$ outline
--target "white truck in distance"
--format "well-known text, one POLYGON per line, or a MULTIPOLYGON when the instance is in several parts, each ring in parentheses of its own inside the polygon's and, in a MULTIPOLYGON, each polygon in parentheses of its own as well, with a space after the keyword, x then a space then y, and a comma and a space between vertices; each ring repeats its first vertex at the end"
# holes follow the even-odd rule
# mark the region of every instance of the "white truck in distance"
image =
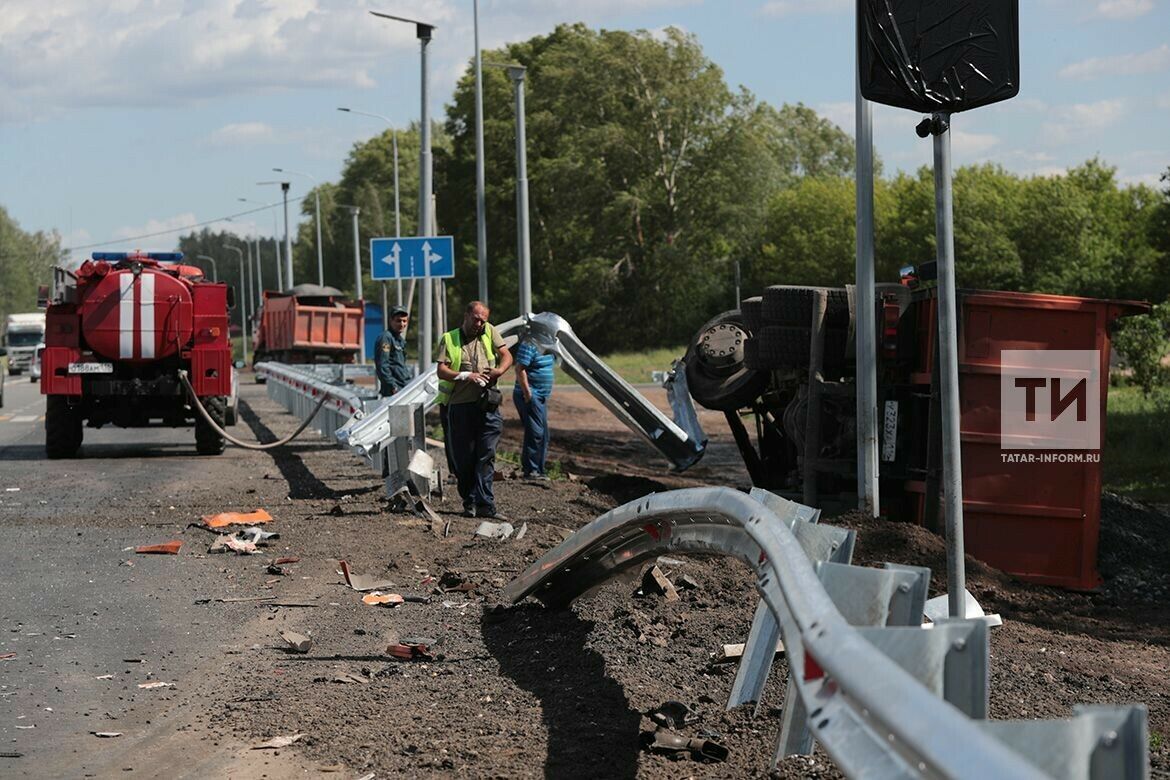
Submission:
POLYGON ((17 375, 31 368, 36 349, 43 342, 45 333, 45 312, 8 314, 4 340, 8 353, 8 375, 17 375))

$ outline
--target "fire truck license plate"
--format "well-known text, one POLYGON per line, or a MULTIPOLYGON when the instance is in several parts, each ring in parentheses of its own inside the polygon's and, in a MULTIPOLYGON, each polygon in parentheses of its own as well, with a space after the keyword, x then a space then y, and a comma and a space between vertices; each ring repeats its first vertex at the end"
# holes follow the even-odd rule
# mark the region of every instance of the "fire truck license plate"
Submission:
POLYGON ((100 363, 94 362, 76 363, 77 362, 68 364, 68 372, 71 374, 90 374, 113 373, 113 367, 112 363, 100 363))

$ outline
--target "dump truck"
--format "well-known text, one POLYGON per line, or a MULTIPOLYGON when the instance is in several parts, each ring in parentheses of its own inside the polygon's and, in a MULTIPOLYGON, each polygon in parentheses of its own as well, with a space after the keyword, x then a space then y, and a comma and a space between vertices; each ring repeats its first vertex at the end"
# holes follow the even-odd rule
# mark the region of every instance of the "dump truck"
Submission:
MULTIPOLYGON (((1078 590, 1092 590, 1101 582, 1096 568, 1101 486, 1101 448, 1076 451, 1053 439, 1020 451, 1017 431, 1002 428, 1002 378, 1021 365, 1014 356, 1024 353, 1085 352, 1092 364, 1085 370, 1060 369, 1063 399, 1079 415, 1097 411, 1089 421, 1103 443, 1112 327, 1118 318, 1149 310, 1146 303, 1003 291, 959 290, 959 376, 966 552, 1021 579, 1078 590)), ((693 338, 684 361, 689 392, 701 406, 724 413, 754 485, 830 510, 843 511, 857 507, 857 435, 855 347, 855 289, 775 285, 706 323, 693 338)), ((902 282, 876 286, 877 409, 880 513, 942 532, 942 431, 937 333, 937 288, 931 263, 905 270, 902 282)))
POLYGON ((303 283, 283 292, 265 291, 262 307, 257 315, 258 323, 254 344, 254 363, 272 360, 284 363, 354 363, 358 357, 362 344, 363 315, 364 307, 362 301, 349 299, 337 288, 303 283))
POLYGON ((201 455, 222 454, 225 444, 222 427, 236 422, 236 378, 228 327, 234 293, 226 284, 208 281, 200 268, 182 264, 182 252, 97 252, 74 272, 61 268, 54 269, 54 290, 46 312, 45 345, 41 353, 41 392, 46 396, 45 445, 48 458, 74 458, 82 443, 84 426, 99 428, 108 424, 126 428, 154 426, 194 427, 196 450, 201 455), (197 411, 196 402, 204 407, 214 426, 197 411))
POLYGON ((46 314, 43 312, 9 314, 7 319, 3 345, 8 350, 8 375, 18 375, 30 368, 37 346, 42 342, 45 329, 46 314))

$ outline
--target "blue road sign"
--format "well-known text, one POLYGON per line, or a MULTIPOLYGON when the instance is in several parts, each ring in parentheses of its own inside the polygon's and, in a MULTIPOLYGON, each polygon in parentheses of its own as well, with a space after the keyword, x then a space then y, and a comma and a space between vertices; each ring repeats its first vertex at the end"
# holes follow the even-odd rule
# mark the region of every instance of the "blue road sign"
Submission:
POLYGON ((372 238, 370 247, 372 280, 387 280, 432 277, 437 278, 449 278, 454 276, 454 253, 453 238, 449 236, 404 238, 372 238))

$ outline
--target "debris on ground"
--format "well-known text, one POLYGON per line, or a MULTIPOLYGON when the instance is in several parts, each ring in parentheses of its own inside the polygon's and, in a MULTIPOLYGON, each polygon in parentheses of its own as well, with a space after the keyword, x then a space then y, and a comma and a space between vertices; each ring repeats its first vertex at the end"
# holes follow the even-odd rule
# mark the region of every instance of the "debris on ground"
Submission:
POLYGON ((404 596, 394 593, 389 593, 383 594, 377 591, 367 594, 362 597, 362 602, 368 605, 395 606, 405 602, 404 596))
POLYGON ((208 553, 220 553, 229 550, 241 555, 248 555, 257 554, 259 550, 254 542, 237 539, 235 536, 219 535, 209 548, 208 553))
POLYGON ((17 654, 14 652, 10 652, 8 653, 0 654, 0 660, 10 660, 16 658, 17 654))
POLYGON ((344 684, 368 684, 369 679, 365 677, 346 671, 340 670, 329 676, 316 677, 313 682, 328 682, 344 684))
POLYGON ((389 643, 386 653, 395 659, 408 661, 419 660, 442 660, 443 656, 432 652, 434 648, 441 643, 442 638, 420 637, 405 637, 398 641, 389 643))
POLYGON ((243 525, 247 526, 266 523, 273 521, 271 515, 263 509, 257 509, 251 512, 225 512, 212 515, 206 515, 201 518, 205 527, 215 529, 235 525, 243 525))
POLYGON ((728 748, 712 740, 703 738, 690 738, 665 727, 660 727, 653 732, 642 732, 643 745, 652 752, 671 754, 689 753, 693 759, 703 761, 722 762, 728 759, 730 752, 728 748))
POLYGON ((665 702, 645 713, 651 720, 660 725, 670 728, 675 728, 694 723, 700 719, 700 715, 683 702, 672 700, 665 702))
POLYGON ((678 601, 680 597, 675 587, 658 566, 654 565, 648 569, 644 575, 640 588, 635 595, 645 596, 651 594, 663 595, 667 601, 678 601))
POLYGON ((481 522, 474 532, 475 536, 492 539, 505 540, 512 536, 514 529, 511 523, 505 522, 491 522, 486 520, 481 522))
POLYGON ((439 579, 437 583, 437 590, 442 593, 460 592, 465 593, 469 593, 474 591, 478 588, 478 584, 455 571, 446 571, 439 579))
POLYGON ((175 687, 174 683, 159 681, 155 681, 153 682, 141 683, 136 686, 140 689, 148 689, 168 688, 175 687))
POLYGON ((135 548, 135 552, 139 554, 159 554, 178 555, 183 541, 176 540, 160 544, 139 546, 135 548))
POLYGON ((394 582, 387 580, 380 580, 370 575, 361 575, 352 572, 348 564, 344 559, 339 562, 341 572, 347 585, 352 589, 359 592, 381 590, 396 587, 394 582))
POLYGON ((277 558, 272 563, 272 565, 279 566, 287 564, 294 564, 299 562, 300 558, 296 556, 286 556, 277 558))
POLYGON ((269 749, 278 749, 286 747, 295 743, 302 739, 305 735, 302 733, 291 735, 275 737, 263 743, 252 746, 252 750, 269 749))
POLYGON ((268 541, 280 538, 280 534, 276 532, 268 532, 263 530, 256 526, 252 526, 237 532, 236 538, 261 546, 267 546, 268 541))
POLYGON ((524 522, 516 533, 515 538, 516 541, 522 540, 526 534, 528 530, 528 526, 527 522, 524 522))
MULTIPOLYGON (((745 650, 745 643, 722 644, 721 655, 717 660, 717 663, 721 663, 738 662, 742 657, 745 650)), ((775 652, 778 655, 783 655, 785 651, 784 645, 782 640, 778 640, 775 652)))
POLYGON ((24 754, 19 752, 5 751, 0 751, 0 758, 21 758, 24 754))
POLYGON ((122 732, 102 731, 96 731, 92 732, 89 732, 93 735, 100 738, 114 738, 122 736, 122 732))
POLYGON ((696 590, 700 589, 700 585, 694 578, 689 575, 684 574, 677 577, 675 581, 676 588, 682 590, 696 590))
POLYGON ((284 568, 275 564, 269 564, 266 568, 266 573, 279 576, 287 576, 291 574, 290 570, 284 568))
POLYGON ((281 638, 285 641, 294 652, 301 653, 308 653, 312 646, 312 639, 308 636, 296 632, 285 630, 280 631, 281 638))

